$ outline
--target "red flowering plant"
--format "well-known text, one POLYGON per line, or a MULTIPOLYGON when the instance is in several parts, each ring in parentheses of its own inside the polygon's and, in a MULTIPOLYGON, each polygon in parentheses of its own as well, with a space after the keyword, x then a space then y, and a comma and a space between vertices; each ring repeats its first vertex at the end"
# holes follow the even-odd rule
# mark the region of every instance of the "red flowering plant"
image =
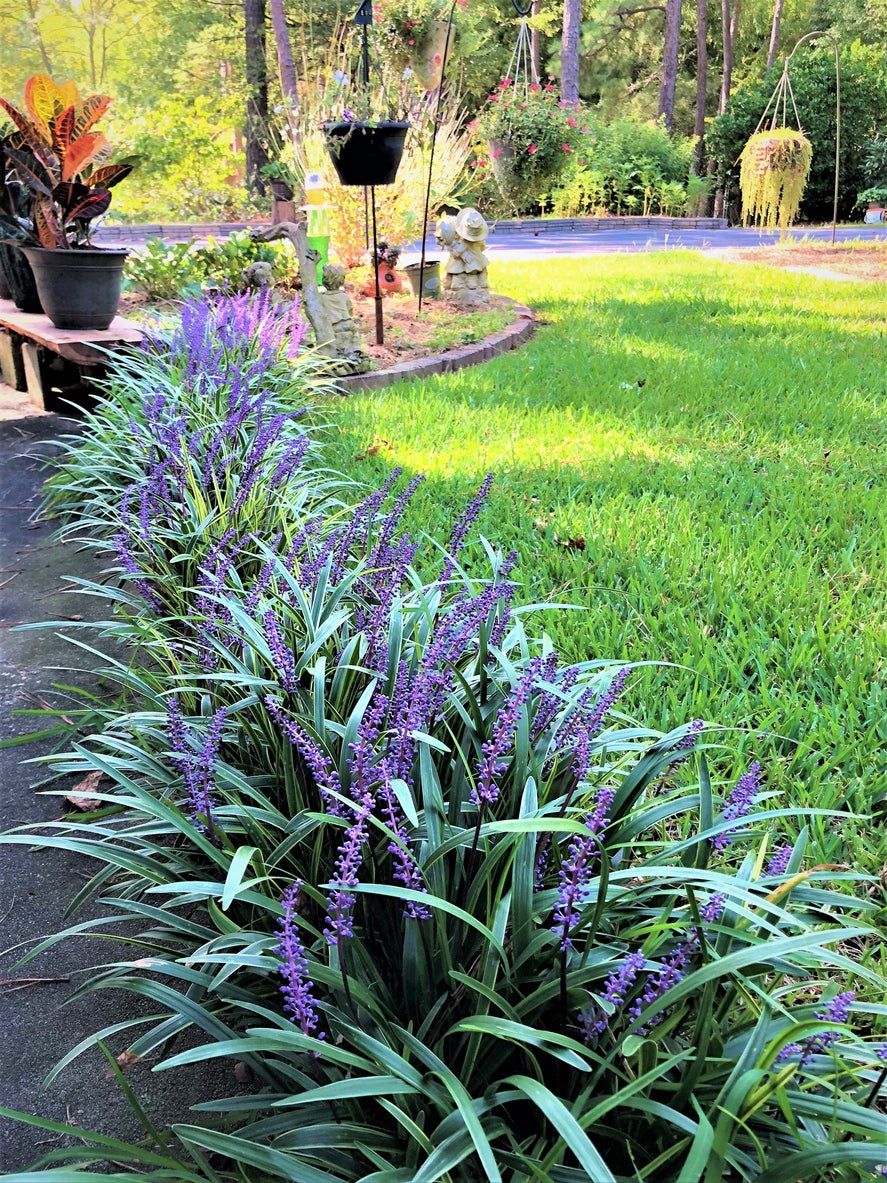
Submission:
POLYGON ((505 77, 489 97, 477 121, 478 136, 487 143, 492 170, 503 197, 511 206, 525 208, 537 204, 544 192, 556 181, 574 148, 576 113, 559 102, 554 84, 533 84, 525 89, 505 77))
POLYGON ((374 7, 374 16, 380 30, 392 37, 400 40, 403 45, 411 46, 428 34, 433 20, 447 20, 449 5, 448 0, 379 0, 374 7))
MULTIPOLYGON (((374 16, 380 32, 396 57, 404 61, 412 61, 427 48, 434 48, 431 44, 437 34, 437 41, 446 38, 446 28, 450 5, 449 0, 379 0, 374 7, 374 16)), ((438 67, 442 64, 443 44, 438 46, 438 67)), ((468 0, 456 0, 460 7, 464 7, 468 0)))

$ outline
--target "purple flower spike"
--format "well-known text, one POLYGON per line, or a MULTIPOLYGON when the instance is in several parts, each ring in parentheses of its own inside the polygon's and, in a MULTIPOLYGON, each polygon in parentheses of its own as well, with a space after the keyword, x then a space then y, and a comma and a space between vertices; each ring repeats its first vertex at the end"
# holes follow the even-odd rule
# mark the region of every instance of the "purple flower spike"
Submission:
POLYGON ((600 841, 598 836, 608 823, 608 814, 615 796, 615 789, 605 788, 598 793, 594 809, 586 819, 588 837, 577 835, 573 837, 561 868, 556 907, 554 912, 552 930, 560 939, 560 950, 565 952, 572 948, 571 932, 580 918, 580 911, 586 895, 591 878, 594 862, 600 850, 600 841))
MULTIPOLYGON (((631 1021, 635 1021, 646 1007, 661 997, 685 976, 689 962, 699 948, 702 939, 699 929, 694 925, 689 930, 686 937, 656 969, 656 978, 648 982, 643 994, 633 1004, 629 1013, 631 1021)), ((722 893, 714 893, 700 911, 700 919, 706 924, 716 923, 723 914, 727 897, 722 893)), ((648 1024, 637 1029, 639 1034, 644 1034, 659 1023, 664 1015, 660 1012, 652 1018, 648 1024)))
POLYGON ((726 895, 722 893, 715 893, 709 900, 700 910, 700 916, 702 921, 707 924, 712 924, 717 922, 723 914, 726 903, 726 895))
POLYGON ((764 870, 765 877, 780 877, 785 874, 794 849, 787 845, 781 845, 774 850, 764 870))
MULTIPOLYGON (((387 848, 394 862, 394 878, 408 889, 426 893, 426 888, 422 875, 409 844, 410 840, 402 816, 402 811, 391 786, 390 779, 386 776, 380 792, 384 820, 399 841, 389 841, 387 848)), ((409 901, 404 908, 405 914, 412 919, 425 920, 431 919, 431 912, 428 907, 416 901, 409 901)))
MULTIPOLYGON (((643 952, 637 951, 626 956, 619 968, 611 973, 606 980, 602 996, 617 1011, 623 1006, 626 996, 633 985, 640 971, 647 962, 643 952)), ((604 1008, 591 1008, 580 1015, 580 1025, 587 1042, 592 1043, 610 1026, 611 1016, 604 1008)))
POLYGON ((283 714, 279 702, 269 695, 264 700, 267 710, 291 745, 295 747, 313 774, 318 790, 327 812, 335 816, 342 816, 343 807, 333 794, 341 793, 340 779, 331 759, 318 743, 314 741, 294 722, 283 714))
MULTIPOLYGON (((799 1056, 799 1067, 805 1067, 815 1055, 824 1053, 838 1041, 840 1034, 836 1030, 807 1036, 802 1042, 786 1045, 778 1054, 776 1062, 780 1063, 799 1056)), ((856 997, 855 991, 846 991, 838 994, 820 1009, 814 1012, 814 1017, 821 1022, 837 1024, 847 1024, 850 1009, 856 997)))
MULTIPOLYGON (((313 1035, 319 1023, 313 985, 308 973, 308 961, 297 930, 298 908, 302 883, 297 880, 285 892, 282 898, 284 913, 277 925, 279 935, 276 949, 279 960, 278 972, 283 980, 280 989, 284 999, 284 1012, 301 1030, 305 1035, 313 1035)), ((325 1034, 321 1031, 316 1038, 323 1039, 325 1034)))
POLYGON ((343 940, 353 936, 353 912, 356 899, 352 889, 358 884, 358 872, 362 863, 363 849, 367 836, 369 818, 372 814, 375 802, 371 794, 367 793, 359 800, 353 823, 348 829, 337 856, 335 873, 331 881, 334 886, 329 899, 324 934, 330 946, 336 946, 343 940))
POLYGON ((471 792, 471 800, 480 811, 484 806, 493 804, 498 800, 500 791, 496 778, 508 767, 508 761, 504 758, 513 745, 514 736, 523 707, 537 683, 543 662, 541 658, 535 658, 528 665, 525 672, 515 686, 499 714, 490 737, 483 745, 480 767, 475 786, 471 792))
POLYGON ((225 707, 216 711, 212 717, 199 752, 195 754, 189 742, 192 730, 184 723, 177 700, 172 696, 167 702, 167 723, 166 732, 173 754, 173 759, 182 769, 189 815, 196 829, 205 834, 218 846, 218 839, 213 815, 217 807, 214 797, 214 776, 226 713, 225 707))
MULTIPOLYGON (((761 765, 755 761, 737 782, 730 794, 722 814, 722 820, 739 823, 750 811, 760 790, 761 780, 761 765)), ((712 839, 712 847, 718 851, 723 851, 732 841, 738 825, 722 831, 712 839)))
POLYGON ((494 480, 494 474, 488 473, 478 491, 468 504, 463 512, 454 524, 447 546, 448 555, 444 563, 440 577, 440 582, 445 583, 450 579, 455 569, 454 560, 458 555, 471 528, 477 520, 488 498, 489 492, 494 480))
POLYGON ((276 616, 272 609, 268 609, 263 618, 266 639, 278 677, 279 682, 284 689, 291 692, 298 688, 298 676, 293 655, 286 643, 276 616))

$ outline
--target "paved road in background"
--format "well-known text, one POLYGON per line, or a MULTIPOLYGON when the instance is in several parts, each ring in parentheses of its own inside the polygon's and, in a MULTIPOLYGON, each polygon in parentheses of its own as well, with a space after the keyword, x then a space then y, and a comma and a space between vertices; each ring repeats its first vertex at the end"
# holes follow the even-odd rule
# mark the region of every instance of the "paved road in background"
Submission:
MULTIPOLYGON (((655 252, 672 249, 690 249, 708 251, 753 247, 778 242, 778 233, 739 228, 721 229, 668 229, 660 227, 625 228, 621 229, 577 227, 571 230, 551 226, 538 231, 531 226, 521 228, 505 226, 492 230, 488 243, 490 253, 503 261, 567 255, 575 256, 619 252, 655 252)), ((860 224, 837 229, 838 241, 859 239, 887 241, 887 224, 868 226, 860 224)), ((128 246, 135 249, 144 244, 147 235, 142 227, 132 227, 132 234, 116 230, 112 241, 110 235, 105 239, 107 245, 128 246)), ((831 229, 798 229, 790 236, 796 239, 807 238, 822 242, 830 241, 831 229)), ((410 262, 419 258, 419 243, 402 253, 402 262, 410 262)), ((435 241, 429 236, 426 249, 429 254, 440 254, 435 241)), ((168 241, 182 240, 187 236, 180 233, 169 236, 168 241)), ((97 240, 103 245, 100 231, 97 240)))
MULTIPOLYGON (((705 251, 749 248, 779 241, 778 232, 762 232, 752 229, 734 228, 719 230, 668 230, 643 228, 639 229, 578 230, 558 232, 548 230, 539 234, 520 229, 493 230, 488 241, 488 250, 491 256, 504 261, 566 255, 576 256, 617 252, 656 252, 671 249, 691 249, 705 251)), ((838 228, 836 236, 838 241, 858 239, 887 241, 887 224, 877 226, 862 225, 838 228)), ((795 239, 809 239, 826 243, 831 240, 831 228, 796 230, 790 236, 795 239)), ((420 256, 417 243, 412 251, 404 252, 403 261, 407 263, 420 256)), ((439 254, 436 243, 429 238, 426 247, 427 253, 439 254)))

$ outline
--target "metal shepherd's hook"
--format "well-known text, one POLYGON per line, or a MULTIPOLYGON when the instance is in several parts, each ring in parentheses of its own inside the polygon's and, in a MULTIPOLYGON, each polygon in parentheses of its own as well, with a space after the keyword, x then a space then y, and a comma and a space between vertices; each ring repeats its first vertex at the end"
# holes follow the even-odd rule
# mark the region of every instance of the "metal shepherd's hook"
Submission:
POLYGON ((426 261, 426 240, 427 236, 435 149, 440 117, 441 102, 444 89, 447 65, 452 34, 454 16, 457 0, 452 0, 447 20, 447 28, 442 57, 440 81, 437 90, 433 123, 428 176, 425 197, 423 217, 419 279, 418 309, 421 313, 424 294, 424 273, 426 261))
POLYGON ((800 38, 785 61, 785 74, 787 79, 790 62, 797 51, 805 42, 815 38, 826 38, 831 41, 834 50, 836 77, 836 124, 835 147, 835 165, 832 228, 831 243, 835 244, 839 191, 839 172, 841 141, 841 90, 840 67, 840 50, 838 41, 834 34, 829 31, 816 30, 809 33, 800 38))

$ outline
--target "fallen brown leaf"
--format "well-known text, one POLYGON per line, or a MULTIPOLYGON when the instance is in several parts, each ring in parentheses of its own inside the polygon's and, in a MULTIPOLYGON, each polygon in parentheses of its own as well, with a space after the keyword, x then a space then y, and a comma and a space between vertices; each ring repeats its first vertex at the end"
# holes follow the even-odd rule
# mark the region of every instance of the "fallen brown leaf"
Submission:
POLYGON ((102 775, 102 771, 93 771, 88 774, 72 788, 71 792, 65 795, 65 799, 77 808, 86 811, 94 810, 99 803, 94 800, 102 775))

